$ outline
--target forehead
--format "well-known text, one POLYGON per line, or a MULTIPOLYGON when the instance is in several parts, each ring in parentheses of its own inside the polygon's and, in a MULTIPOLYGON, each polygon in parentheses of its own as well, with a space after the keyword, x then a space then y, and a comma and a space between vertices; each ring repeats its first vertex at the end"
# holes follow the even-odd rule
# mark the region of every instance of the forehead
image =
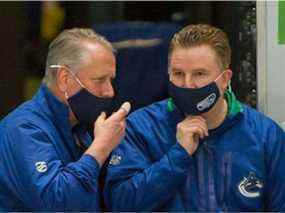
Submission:
POLYGON ((201 45, 203 46, 199 46, 187 48, 175 48, 171 54, 170 63, 171 68, 175 68, 183 70, 192 70, 201 69, 212 70, 216 70, 220 68, 218 59, 215 52, 210 46, 206 45, 201 45))
POLYGON ((105 75, 110 74, 108 75, 113 75, 115 74, 116 66, 116 62, 114 53, 109 49, 99 44, 90 43, 86 43, 88 44, 85 44, 88 51, 88 53, 83 68, 80 69, 79 72, 80 73, 84 71, 85 74, 95 75, 105 75))
POLYGON ((85 44, 85 45, 90 57, 89 59, 90 59, 89 63, 92 64, 92 63, 97 64, 97 63, 110 65, 114 65, 115 63, 115 57, 113 51, 108 48, 103 46, 103 45, 96 43, 91 43, 89 42, 85 44), (100 63, 100 62, 104 62, 105 63, 100 63))

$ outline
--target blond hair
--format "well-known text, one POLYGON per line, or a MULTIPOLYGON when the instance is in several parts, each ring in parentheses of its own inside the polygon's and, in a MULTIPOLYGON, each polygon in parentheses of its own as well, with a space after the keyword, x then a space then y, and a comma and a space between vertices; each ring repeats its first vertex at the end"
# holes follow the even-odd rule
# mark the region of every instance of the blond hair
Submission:
POLYGON ((189 25, 185 27, 177 33, 175 34, 170 43, 169 52, 170 58, 172 53, 175 48, 187 48, 199 46, 203 45, 207 45, 211 47, 215 52, 219 60, 219 62, 223 69, 228 69, 231 62, 231 50, 228 38, 226 34, 220 29, 206 24, 199 24, 195 25, 189 25))

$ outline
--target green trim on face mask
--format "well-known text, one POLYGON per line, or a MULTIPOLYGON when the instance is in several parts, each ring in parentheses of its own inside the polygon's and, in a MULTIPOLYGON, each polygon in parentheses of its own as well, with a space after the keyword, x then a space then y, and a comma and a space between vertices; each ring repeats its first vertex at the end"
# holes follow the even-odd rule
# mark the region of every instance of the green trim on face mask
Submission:
MULTIPOLYGON (((230 115, 233 116, 241 112, 243 112, 243 108, 241 103, 236 99, 236 97, 231 88, 231 86, 229 86, 229 87, 226 91, 224 95, 225 98, 228 104, 228 114, 226 115, 230 115)), ((172 98, 169 98, 167 102, 167 111, 172 112, 174 109, 174 103, 172 98)))

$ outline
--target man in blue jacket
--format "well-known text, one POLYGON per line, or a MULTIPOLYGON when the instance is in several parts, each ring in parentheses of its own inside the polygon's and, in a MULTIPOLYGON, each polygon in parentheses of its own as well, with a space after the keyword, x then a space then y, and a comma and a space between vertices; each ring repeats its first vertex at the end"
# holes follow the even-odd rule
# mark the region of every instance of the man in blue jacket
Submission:
POLYGON ((232 72, 229 68, 231 56, 231 51, 227 36, 220 29, 207 25, 189 25, 176 34, 171 41, 169 53, 169 91, 171 98, 151 105, 135 112, 128 117, 126 135, 122 142, 112 154, 109 162, 104 193, 105 200, 110 210, 119 211, 285 211, 285 136, 281 128, 269 118, 249 107, 239 102, 229 88, 232 72))
POLYGON ((46 73, 41 87, 33 99, 21 105, 2 120, 0 124, 0 211, 99 211, 99 205, 98 176, 102 165, 112 150, 117 146, 124 134, 125 128, 125 118, 130 108, 129 102, 125 103, 119 110, 107 118, 106 113, 110 112, 112 107, 114 92, 111 82, 115 75, 115 58, 111 44, 103 37, 97 34, 90 29, 76 29, 64 30, 50 45, 46 63, 46 73), (87 131, 87 126, 94 125, 95 121, 94 134, 95 138, 93 142, 87 131))

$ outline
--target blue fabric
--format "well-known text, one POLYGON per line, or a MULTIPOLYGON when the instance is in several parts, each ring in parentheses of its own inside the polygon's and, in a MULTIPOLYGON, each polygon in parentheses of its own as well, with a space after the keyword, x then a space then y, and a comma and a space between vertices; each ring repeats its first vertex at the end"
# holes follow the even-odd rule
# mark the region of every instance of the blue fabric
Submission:
POLYGON ((167 110, 167 101, 161 101, 139 110, 130 115, 127 122, 127 132, 125 138, 112 155, 107 169, 106 184, 104 190, 105 201, 109 209, 113 211, 250 211, 285 211, 285 136, 283 130, 269 118, 243 104, 243 111, 235 115, 228 115, 224 122, 216 129, 210 131, 210 136, 200 141, 199 147, 191 157, 176 140, 176 126, 184 117, 175 109, 171 112, 167 110), (256 180, 247 185, 242 185, 248 180, 256 180))
POLYGON ((77 146, 72 134, 76 133, 85 146, 89 146, 91 142, 91 138, 84 127, 79 126, 71 128, 68 118, 68 107, 57 99, 49 90, 46 86, 42 85, 38 92, 33 99, 21 105, 2 120, 0 124, 0 211, 95 211, 99 210, 99 200, 97 179, 99 174, 99 165, 95 159, 88 155, 84 155, 82 150, 77 146))

